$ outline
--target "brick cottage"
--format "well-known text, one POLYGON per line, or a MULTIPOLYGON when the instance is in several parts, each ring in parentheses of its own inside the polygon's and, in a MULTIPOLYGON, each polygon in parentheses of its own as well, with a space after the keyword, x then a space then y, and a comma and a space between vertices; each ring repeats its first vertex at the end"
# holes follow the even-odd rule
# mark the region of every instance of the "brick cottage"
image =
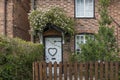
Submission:
POLYGON ((28 32, 29 28, 30 30, 28 19, 28 13, 30 10, 30 1, 28 0, 0 0, 0 34, 1 34, 11 37, 19 37, 25 40, 30 40, 30 36, 28 32))
MULTIPOLYGON (((69 41, 69 37, 65 42, 63 45, 62 41, 63 42, 62 32, 61 28, 60 31, 53 27, 44 31, 43 36, 43 41, 45 48, 45 59, 47 62, 52 61, 59 61, 57 62, 64 61, 64 62, 68 61, 68 55, 71 53, 76 51, 78 53, 80 52, 80 48, 78 47, 77 43, 85 43, 86 39, 85 40, 85 35, 92 35, 95 33, 97 33, 99 27, 98 24, 99 16, 100 18, 98 11, 98 1, 100 0, 1 0, 0 5, 0 33, 9 37, 19 37, 25 40, 31 40, 29 32, 30 28, 28 17, 28 14, 30 11, 31 10, 39 8, 43 8, 43 9, 51 6, 55 6, 63 8, 68 16, 72 17, 75 19, 76 23, 74 27, 75 29, 75 34, 69 41)), ((111 0, 111 3, 109 7, 109 14, 113 22, 112 23, 113 26, 115 26, 115 35, 117 39, 117 42, 119 45, 120 48, 120 0, 111 0)))

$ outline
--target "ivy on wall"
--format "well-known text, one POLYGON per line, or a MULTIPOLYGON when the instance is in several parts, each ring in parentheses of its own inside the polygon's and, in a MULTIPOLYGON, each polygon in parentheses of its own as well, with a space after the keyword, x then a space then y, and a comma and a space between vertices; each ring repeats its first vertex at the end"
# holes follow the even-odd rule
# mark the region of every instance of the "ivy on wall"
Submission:
POLYGON ((43 9, 39 10, 41 9, 37 10, 34 10, 29 13, 29 19, 31 27, 34 31, 37 30, 41 32, 43 32, 43 31, 45 28, 47 24, 52 24, 63 29, 65 32, 65 33, 69 33, 71 35, 75 34, 74 33, 74 20, 66 15, 64 12, 64 10, 58 7, 50 7, 52 8, 41 10, 43 9))

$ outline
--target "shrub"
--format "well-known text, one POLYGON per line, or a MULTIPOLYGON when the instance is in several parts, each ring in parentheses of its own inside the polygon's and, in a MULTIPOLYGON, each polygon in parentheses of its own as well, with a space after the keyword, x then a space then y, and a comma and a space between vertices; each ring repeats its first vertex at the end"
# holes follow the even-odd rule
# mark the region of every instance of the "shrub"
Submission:
POLYGON ((17 38, 13 39, 8 38, 1 36, 0 37, 0 80, 32 80, 32 62, 40 60, 38 61, 40 61, 44 58, 42 58, 43 56, 43 46, 39 44, 35 44, 31 42, 27 42, 17 38))

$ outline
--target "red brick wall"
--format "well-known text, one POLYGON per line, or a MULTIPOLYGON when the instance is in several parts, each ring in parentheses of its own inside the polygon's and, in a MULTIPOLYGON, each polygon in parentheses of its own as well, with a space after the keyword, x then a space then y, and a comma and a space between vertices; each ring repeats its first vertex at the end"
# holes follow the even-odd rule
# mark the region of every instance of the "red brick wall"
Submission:
POLYGON ((4 0, 1 0, 0 5, 0 34, 5 34, 3 32, 4 28, 3 24, 4 25, 3 21, 4 23, 4 16, 3 18, 4 14, 3 15, 4 11, 4 0))
MULTIPOLYGON (((6 35, 10 37, 13 37, 13 28, 12 30, 13 26, 13 13, 12 15, 13 11, 13 4, 11 0, 8 0, 6 3, 6 33, 7 31, 6 35)), ((5 22, 4 15, 5 15, 4 12, 4 0, 2 0, 0 3, 0 34, 4 35, 4 20, 5 22)))
MULTIPOLYGON (((98 7, 97 9, 98 5, 98 0, 95 0, 95 17, 92 19, 83 19, 85 18, 81 19, 75 19, 76 23, 75 27, 74 25, 75 29, 75 33, 76 32, 75 34, 83 33, 97 33, 99 25, 98 27, 98 23, 99 17, 98 11, 98 7)), ((36 8, 40 8, 44 9, 49 7, 52 6, 56 6, 60 7, 64 9, 67 15, 74 18, 75 17, 74 14, 74 8, 75 10, 74 1, 76 0, 36 0, 36 8)), ((112 16, 116 21, 120 23, 120 17, 119 19, 120 15, 120 0, 113 0, 114 4, 113 2, 110 7, 110 13, 111 11, 110 15, 112 15, 112 16)), ((68 55, 70 52, 69 53, 70 49, 73 53, 74 51, 74 35, 70 41, 70 43, 65 43, 63 46, 63 56, 64 60, 63 58, 64 61, 68 61, 68 55)), ((116 26, 115 29, 115 33, 118 34, 116 33, 120 34, 120 28, 117 28, 118 26, 117 27, 115 23, 112 24, 116 26)), ((118 41, 120 44, 120 35, 116 35, 117 39, 118 37, 118 41)))
MULTIPOLYGON (((30 0, 21 0, 23 1, 17 0, 6 0, 6 33, 8 37, 17 37, 21 38, 25 40, 30 40, 30 36, 28 30, 30 29, 29 24, 28 17, 28 13, 30 9, 30 0)), ((4 0, 2 0, 0 3, 0 34, 4 34, 4 0)))
POLYGON ((119 43, 119 49, 120 47, 120 0, 112 0, 109 10, 110 15, 113 19, 111 20, 113 20, 112 24, 115 28, 115 35, 117 39, 118 45, 119 43))
MULTIPOLYGON (((43 9, 47 8, 51 6, 56 6, 60 7, 64 9, 67 15, 74 18, 75 17, 74 14, 74 8, 75 8, 74 4, 74 0, 37 0, 36 3, 36 7, 39 8, 43 8, 43 9)), ((75 33, 81 33, 85 32, 92 33, 97 32, 95 31, 99 28, 95 26, 98 26, 97 22, 98 24, 98 19, 97 4, 97 0, 95 0, 95 18, 93 19, 76 19, 77 25, 76 24, 75 28, 77 32, 75 33)))
MULTIPOLYGON (((10 37, 19 37, 26 40, 30 40, 30 36, 28 32, 29 28, 28 13, 30 9, 30 0, 14 0, 16 2, 13 2, 13 0, 8 0, 7 1, 7 15, 6 13, 7 21, 7 35, 10 37)), ((95 17, 92 19, 75 19, 76 23, 75 27, 74 25, 76 32, 75 34, 84 33, 97 33, 98 27, 98 22, 99 16, 97 8, 98 4, 98 0, 95 0, 95 17)), ((74 4, 74 0, 36 0, 36 8, 40 8, 38 7, 45 9, 47 6, 47 8, 51 6, 58 6, 64 9, 67 15, 74 18, 74 8, 75 8, 74 4)), ((110 15, 112 16, 114 20, 112 24, 113 25, 115 26, 115 35, 118 40, 119 45, 120 47, 120 25, 120 0, 111 0, 113 1, 110 6, 109 11, 110 15)), ((68 55, 70 52, 68 51, 74 52, 74 35, 68 44, 68 42, 66 42, 63 46, 63 53, 64 61, 68 61, 68 55)), ((3 10, 4 5, 3 4, 4 0, 1 0, 0 5, 0 34, 3 34, 4 26, 3 27, 4 21, 4 8, 3 10)))
MULTIPOLYGON (((74 2, 75 4, 74 0, 37 0, 36 3, 36 8, 43 8, 43 9, 47 8, 51 6, 56 6, 60 7, 64 9, 67 15, 74 18, 75 17, 74 14, 74 7, 75 9, 74 2)), ((76 31, 75 31, 76 33, 74 34, 85 33, 93 33, 97 32, 98 28, 98 22, 97 18, 98 20, 98 15, 97 8, 95 8, 95 18, 93 19, 75 19, 76 21, 76 25, 74 26, 76 31)), ((69 41, 71 42, 65 42, 65 44, 63 46, 63 59, 64 61, 68 61, 68 54, 72 52, 74 52, 74 35, 71 40, 69 41)), ((95 7, 96 5, 97 7, 97 0, 96 1, 95 7)))
POLYGON ((24 0, 22 1, 15 1, 14 4, 14 14, 13 12, 14 16, 14 22, 13 33, 14 37, 18 37, 23 39, 26 40, 30 40, 30 36, 29 31, 30 30, 28 18, 28 13, 30 9, 30 4, 29 0, 24 0))
POLYGON ((8 0, 7 3, 7 7, 6 11, 7 11, 6 18, 7 20, 6 19, 7 32, 7 36, 9 37, 13 37, 13 1, 12 0, 8 0))

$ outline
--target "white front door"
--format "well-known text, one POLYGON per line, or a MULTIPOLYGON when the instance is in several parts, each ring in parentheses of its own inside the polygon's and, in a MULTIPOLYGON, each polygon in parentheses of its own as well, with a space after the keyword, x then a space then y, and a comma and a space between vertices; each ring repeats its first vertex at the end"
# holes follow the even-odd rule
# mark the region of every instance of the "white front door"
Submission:
POLYGON ((45 40, 45 60, 47 63, 50 62, 54 63, 56 61, 58 63, 62 61, 62 41, 61 37, 46 37, 45 40))

